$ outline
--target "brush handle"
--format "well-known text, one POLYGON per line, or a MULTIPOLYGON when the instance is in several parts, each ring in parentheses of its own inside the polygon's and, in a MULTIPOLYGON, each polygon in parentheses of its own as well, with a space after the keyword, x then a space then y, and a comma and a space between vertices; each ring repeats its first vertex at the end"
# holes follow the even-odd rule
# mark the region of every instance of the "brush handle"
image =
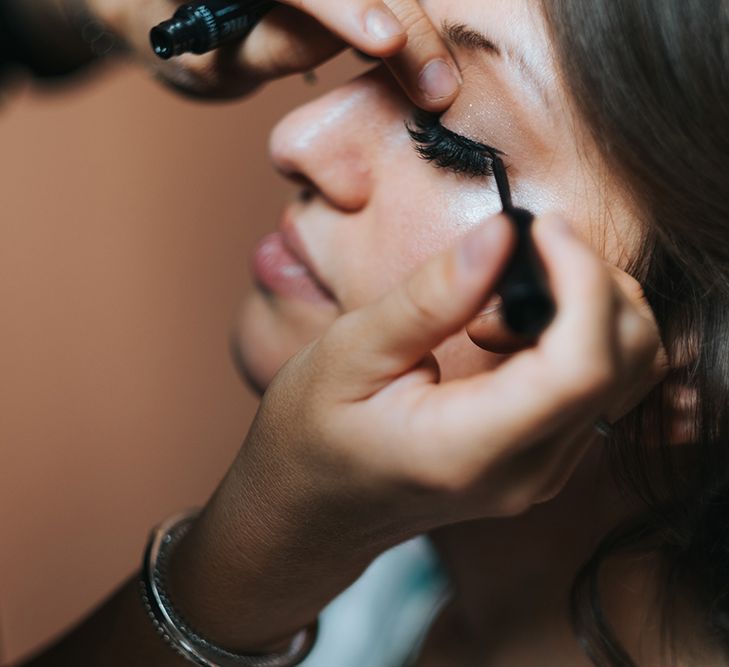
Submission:
POLYGON ((512 332, 521 336, 531 338, 537 337, 546 327, 553 318, 556 310, 554 301, 549 290, 545 270, 532 239, 531 230, 533 216, 528 210, 517 208, 509 208, 503 212, 514 222, 517 233, 516 247, 496 287, 496 291, 503 300, 502 311, 505 323, 512 332))

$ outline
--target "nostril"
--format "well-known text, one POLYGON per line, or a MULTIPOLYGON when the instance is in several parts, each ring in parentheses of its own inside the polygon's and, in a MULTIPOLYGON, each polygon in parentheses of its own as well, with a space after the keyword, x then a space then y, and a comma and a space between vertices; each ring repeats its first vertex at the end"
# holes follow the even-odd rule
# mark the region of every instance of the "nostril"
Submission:
POLYGON ((371 185, 370 160, 372 147, 369 141, 363 142, 359 132, 354 133, 349 126, 356 123, 357 117, 350 111, 354 100, 359 98, 344 92, 327 96, 291 112, 273 129, 269 142, 269 153, 273 166, 288 182, 299 185, 307 192, 300 197, 301 201, 309 201, 312 196, 320 197, 332 207, 347 212, 359 210, 367 200, 371 185))
POLYGON ((301 193, 305 192, 310 193, 307 195, 309 199, 319 190, 315 183, 309 178, 301 172, 290 172, 284 174, 287 180, 301 186, 301 192, 299 196, 301 198, 301 193))

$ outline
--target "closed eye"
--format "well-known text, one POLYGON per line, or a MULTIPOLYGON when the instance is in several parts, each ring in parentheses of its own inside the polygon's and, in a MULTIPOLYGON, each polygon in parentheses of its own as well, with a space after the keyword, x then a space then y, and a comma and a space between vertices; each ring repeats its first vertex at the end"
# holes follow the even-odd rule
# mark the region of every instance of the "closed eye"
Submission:
POLYGON ((493 155, 503 155, 502 151, 459 135, 444 127, 440 121, 440 114, 417 110, 411 122, 406 122, 406 128, 418 154, 423 158, 438 167, 455 173, 478 177, 493 175, 493 155))

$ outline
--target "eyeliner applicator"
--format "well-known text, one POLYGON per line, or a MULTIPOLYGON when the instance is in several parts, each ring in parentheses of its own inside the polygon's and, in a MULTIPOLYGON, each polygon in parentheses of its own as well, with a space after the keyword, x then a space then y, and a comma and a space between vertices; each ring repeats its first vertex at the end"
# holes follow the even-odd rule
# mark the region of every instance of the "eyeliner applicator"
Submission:
POLYGON ((497 154, 490 154, 495 178, 504 214, 511 220, 517 230, 517 240, 515 249, 498 283, 495 291, 502 299, 502 313, 507 327, 514 333, 527 338, 535 338, 543 331, 553 318, 556 310, 549 288, 544 268, 533 241, 530 231, 534 216, 527 210, 512 205, 510 187, 503 162, 497 154))

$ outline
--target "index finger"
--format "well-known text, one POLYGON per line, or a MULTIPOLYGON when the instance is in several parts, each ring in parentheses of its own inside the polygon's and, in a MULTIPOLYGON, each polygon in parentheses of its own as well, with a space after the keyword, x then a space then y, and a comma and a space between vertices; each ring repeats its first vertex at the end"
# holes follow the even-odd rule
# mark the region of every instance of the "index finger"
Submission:
POLYGON ((408 37, 407 44, 394 55, 384 60, 414 104, 423 109, 435 112, 444 110, 449 107, 457 96, 463 81, 459 69, 445 43, 427 15, 416 0, 387 0, 389 6, 405 28, 408 37))
POLYGON ((492 291, 515 243, 513 228, 504 216, 496 215, 474 228, 446 251, 430 258, 410 274, 407 278, 378 299, 339 317, 322 338, 323 348, 331 352, 327 367, 333 371, 337 380, 336 387, 340 397, 346 395, 348 400, 359 400, 364 396, 370 396, 410 370, 449 336, 455 333, 470 319, 486 293, 492 291))
POLYGON ((428 111, 443 111, 452 103, 459 91, 462 80, 458 67, 444 42, 417 0, 361 0, 344 3, 340 0, 279 0, 284 4, 290 5, 314 17, 341 39, 368 55, 384 58, 388 66, 414 104, 428 111))
POLYGON ((431 388, 421 404, 426 431, 451 433, 451 448, 461 441, 466 449, 476 443, 522 442, 527 445, 535 434, 545 435, 577 419, 595 418, 609 406, 617 365, 617 298, 611 278, 602 261, 594 251, 551 216, 536 219, 534 232, 540 252, 545 260, 551 289, 557 304, 556 318, 540 337, 538 346, 518 353, 506 360, 494 370, 450 381, 431 388))

